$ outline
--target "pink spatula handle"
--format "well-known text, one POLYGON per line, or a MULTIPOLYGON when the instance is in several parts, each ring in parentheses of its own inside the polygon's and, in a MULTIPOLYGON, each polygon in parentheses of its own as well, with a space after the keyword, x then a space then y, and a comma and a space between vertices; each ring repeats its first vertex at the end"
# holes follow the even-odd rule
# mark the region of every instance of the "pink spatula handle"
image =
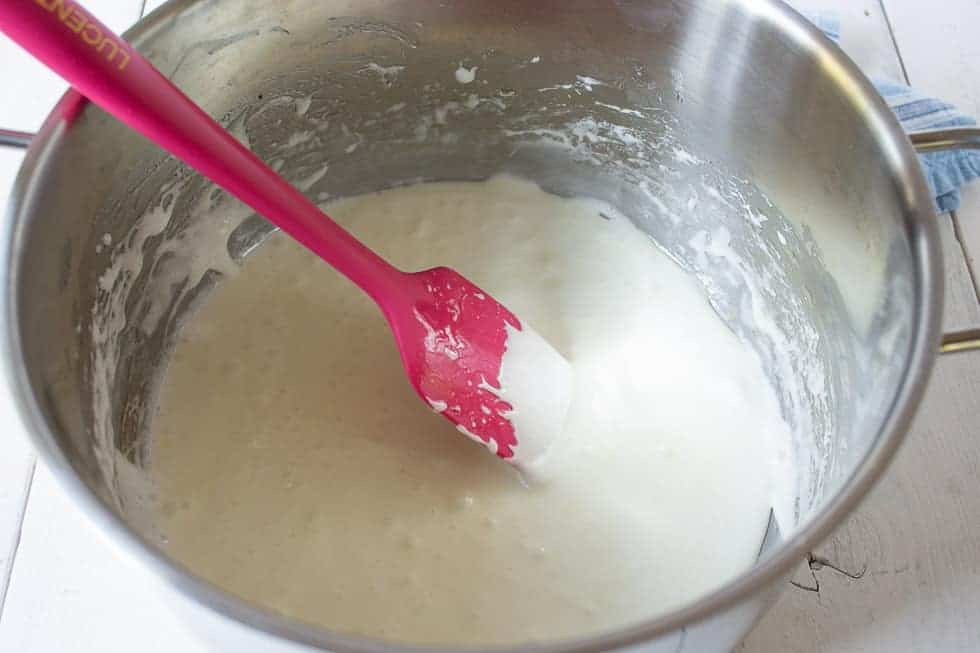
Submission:
POLYGON ((93 102, 223 187, 335 267, 381 304, 391 301, 403 288, 406 277, 326 216, 319 208, 275 173, 173 85, 134 49, 72 0, 0 0, 0 30, 61 76, 93 102))

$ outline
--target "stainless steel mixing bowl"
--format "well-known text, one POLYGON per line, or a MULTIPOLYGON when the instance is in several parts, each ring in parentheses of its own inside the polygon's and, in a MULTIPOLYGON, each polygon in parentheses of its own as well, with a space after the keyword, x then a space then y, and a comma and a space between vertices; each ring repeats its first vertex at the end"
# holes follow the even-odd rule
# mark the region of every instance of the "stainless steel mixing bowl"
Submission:
MULTIPOLYGON (((760 353, 794 431, 798 477, 791 511, 772 524, 756 566, 694 603, 628 628, 573 642, 545 643, 522 650, 561 651, 638 650, 726 650, 740 639, 779 590, 788 571, 853 509, 884 469, 908 428, 936 352, 941 304, 940 256, 932 202, 912 146, 872 87, 834 45, 784 5, 768 0, 481 1, 337 0, 173 0, 132 29, 127 37, 185 91, 315 199, 335 198, 423 180, 477 180, 505 170, 528 177, 554 193, 591 195, 612 203, 701 280, 717 312, 760 353)), ((154 533, 144 474, 153 444, 148 432, 156 380, 182 313, 221 279, 203 244, 219 236, 237 261, 259 244, 270 227, 140 138, 69 92, 33 141, 8 207, 3 288, 6 362, 25 422, 49 467, 112 540, 158 574, 190 619, 200 621, 224 647, 294 650, 310 646, 339 651, 397 651, 404 647, 343 636, 267 612, 211 587, 169 557, 154 533)))

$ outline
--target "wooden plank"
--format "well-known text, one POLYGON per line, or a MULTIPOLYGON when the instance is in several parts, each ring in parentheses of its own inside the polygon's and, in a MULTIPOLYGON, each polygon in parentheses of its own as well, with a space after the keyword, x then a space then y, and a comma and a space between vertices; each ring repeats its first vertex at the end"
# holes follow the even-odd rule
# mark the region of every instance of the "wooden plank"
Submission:
POLYGON ((63 493, 52 476, 42 465, 38 467, 23 528, 22 541, 9 588, 7 605, 0 620, 0 650, 22 653, 48 653, 58 651, 77 653, 205 653, 208 649, 173 612, 160 588, 161 581, 108 545, 108 541, 78 510, 63 493))
MULTIPOLYGON (((10 573, 20 535, 20 528, 34 466, 34 457, 15 412, 5 378, 0 375, 0 614, 2 614, 10 573)), ((18 150, 0 148, 0 206, 4 205, 16 172, 24 155, 18 150)))
POLYGON ((980 182, 975 182, 965 187, 962 192, 962 202, 960 208, 953 216, 958 238, 964 251, 971 273, 975 290, 980 295, 980 250, 980 182))
POLYGON ((883 0, 889 18, 909 75, 909 81, 921 92, 936 96, 953 103, 970 115, 980 115, 980 40, 976 39, 977 27, 980 23, 980 4, 975 0, 944 0, 940 3, 923 2, 919 0, 883 0))
POLYGON ((944 328, 947 332, 961 330, 980 326, 980 308, 962 244, 955 234, 953 216, 945 214, 938 217, 944 255, 944 265, 946 288, 944 319, 944 328))
POLYGON ((877 0, 789 0, 789 4, 802 13, 826 12, 838 17, 842 26, 841 47, 868 76, 882 76, 899 80, 903 78, 901 64, 895 52, 885 16, 881 10, 877 0))
MULTIPOLYGON (((38 129, 51 108, 68 87, 66 83, 35 60, 12 41, 0 36, 0 68, 3 72, 3 91, 0 95, 0 127, 34 132, 38 129)), ((85 0, 84 5, 90 12, 113 30, 122 31, 135 22, 139 16, 141 0, 85 0)))

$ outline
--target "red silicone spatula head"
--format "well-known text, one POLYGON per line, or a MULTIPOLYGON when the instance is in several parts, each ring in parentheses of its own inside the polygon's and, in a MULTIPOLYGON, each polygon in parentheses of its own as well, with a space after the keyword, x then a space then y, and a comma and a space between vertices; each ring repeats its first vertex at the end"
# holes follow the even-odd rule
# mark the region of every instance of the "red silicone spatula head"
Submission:
POLYGON ((440 267, 410 275, 412 289, 407 289, 401 296, 409 299, 410 306, 386 312, 395 334, 410 381, 420 396, 437 412, 456 425, 457 430, 485 446, 498 456, 528 470, 538 463, 562 429, 572 392, 572 374, 570 364, 556 350, 490 295, 451 269, 440 267))

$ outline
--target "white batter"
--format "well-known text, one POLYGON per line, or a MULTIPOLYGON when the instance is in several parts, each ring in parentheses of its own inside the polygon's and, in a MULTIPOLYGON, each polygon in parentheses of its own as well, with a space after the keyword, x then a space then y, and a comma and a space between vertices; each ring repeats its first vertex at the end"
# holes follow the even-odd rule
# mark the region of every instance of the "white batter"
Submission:
POLYGON ((185 328, 165 379, 155 430, 153 470, 160 494, 160 526, 171 553, 199 574, 246 598, 294 617, 345 632, 414 643, 484 645, 570 637, 633 623, 685 603, 748 568, 757 556, 772 502, 776 466, 788 465, 789 433, 756 355, 725 327, 710 308, 699 285, 610 207, 593 201, 560 199, 522 181, 504 177, 487 182, 419 185, 332 204, 327 212, 404 270, 447 264, 488 290, 559 349, 573 363, 577 384, 561 446, 548 458, 550 482, 526 488, 511 468, 462 436, 416 397, 405 377, 391 337, 375 306, 351 284, 285 237, 277 236, 249 259, 239 275, 223 283, 185 328))

